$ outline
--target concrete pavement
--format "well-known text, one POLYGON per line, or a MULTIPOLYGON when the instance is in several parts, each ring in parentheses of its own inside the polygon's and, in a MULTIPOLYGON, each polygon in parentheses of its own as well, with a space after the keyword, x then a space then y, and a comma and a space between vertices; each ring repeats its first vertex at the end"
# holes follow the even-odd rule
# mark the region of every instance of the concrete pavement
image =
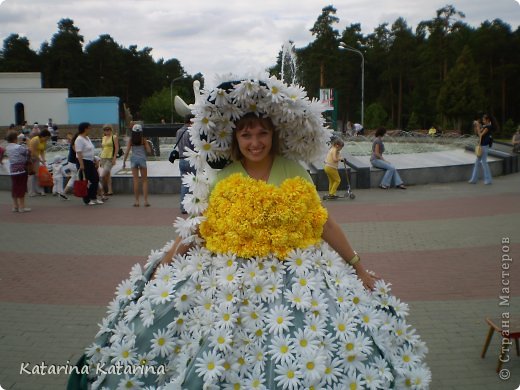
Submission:
MULTIPOLYGON (((488 329, 484 321, 486 316, 499 317, 505 313, 520 315, 520 173, 496 178, 492 186, 453 183, 413 186, 406 190, 355 189, 356 200, 341 199, 325 204, 345 231, 366 265, 393 284, 393 293, 410 304, 409 322, 415 327, 430 349, 427 361, 433 372, 432 390, 481 389, 516 389, 520 384, 520 363, 513 346, 509 352, 510 361, 502 366, 511 377, 501 380, 495 371, 500 343, 499 334, 494 336, 485 359, 479 357, 488 329), (510 284, 509 306, 500 306, 501 289, 506 282, 510 284), (506 277, 502 272, 505 247, 513 259, 506 277)), ((66 374, 29 375, 21 368, 44 364, 64 365, 75 361, 92 340, 119 281, 127 277, 130 267, 137 262, 144 263, 150 250, 161 247, 175 235, 172 223, 179 214, 178 195, 151 195, 151 208, 134 208, 132 195, 114 195, 105 205, 85 207, 79 198, 66 202, 51 196, 26 199, 33 212, 22 214, 11 213, 10 192, 0 191, 0 386, 4 389, 63 389, 67 379, 66 374)))

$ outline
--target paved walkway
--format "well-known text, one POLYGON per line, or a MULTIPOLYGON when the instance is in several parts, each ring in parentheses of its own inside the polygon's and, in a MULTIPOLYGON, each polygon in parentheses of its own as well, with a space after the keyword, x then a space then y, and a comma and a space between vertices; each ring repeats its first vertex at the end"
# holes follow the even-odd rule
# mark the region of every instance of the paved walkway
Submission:
MULTIPOLYGON (((503 381, 495 372, 500 342, 498 335, 494 336, 485 359, 479 357, 488 329, 484 321, 486 316, 520 313, 520 174, 496 178, 492 186, 457 183, 415 186, 405 190, 356 190, 356 200, 343 199, 325 204, 346 232, 365 263, 392 284, 396 295, 411 304, 410 320, 431 349, 427 359, 433 373, 432 390, 487 389, 516 389, 520 384, 520 359, 512 347, 508 355, 511 361, 502 366, 511 377, 503 381), (505 283, 510 283, 509 306, 500 306, 501 289, 505 283), (508 275, 502 274, 504 250, 513 258, 508 275)), ((151 249, 160 248, 175 235, 172 223, 179 214, 177 195, 152 195, 150 208, 134 208, 132 196, 115 194, 104 206, 85 207, 78 198, 65 202, 51 196, 27 199, 34 211, 24 214, 11 213, 10 193, 2 190, 0 198, 0 386, 4 389, 64 389, 67 375, 29 375, 21 369, 22 365, 30 370, 37 365, 63 365, 76 360, 84 347, 91 342, 117 283, 128 275, 129 268, 136 262, 143 263, 151 249)))

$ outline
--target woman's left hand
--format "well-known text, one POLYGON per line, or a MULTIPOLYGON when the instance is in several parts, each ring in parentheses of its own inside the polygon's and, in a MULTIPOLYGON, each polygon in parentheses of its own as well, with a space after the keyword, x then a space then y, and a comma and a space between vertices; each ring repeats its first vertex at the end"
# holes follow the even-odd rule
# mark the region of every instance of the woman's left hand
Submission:
POLYGON ((359 278, 362 282, 364 287, 368 290, 374 290, 375 283, 376 281, 382 279, 374 273, 370 273, 366 270, 364 268, 360 268, 356 271, 359 278))

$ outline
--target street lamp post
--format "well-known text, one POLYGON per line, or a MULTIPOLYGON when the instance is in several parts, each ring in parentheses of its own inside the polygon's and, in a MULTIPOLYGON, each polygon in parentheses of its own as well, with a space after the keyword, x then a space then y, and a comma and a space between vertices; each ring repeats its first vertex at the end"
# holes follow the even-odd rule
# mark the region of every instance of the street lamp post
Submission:
POLYGON ((185 74, 182 74, 182 75, 171 80, 170 85, 170 103, 171 115, 171 119, 170 123, 173 124, 173 113, 174 109, 173 104, 173 83, 178 80, 183 79, 185 76, 185 74))
POLYGON ((361 85, 361 125, 364 126, 364 57, 362 52, 347 45, 343 42, 340 42, 340 43, 338 47, 339 49, 351 51, 356 53, 360 55, 361 57, 361 78, 362 76, 361 85))

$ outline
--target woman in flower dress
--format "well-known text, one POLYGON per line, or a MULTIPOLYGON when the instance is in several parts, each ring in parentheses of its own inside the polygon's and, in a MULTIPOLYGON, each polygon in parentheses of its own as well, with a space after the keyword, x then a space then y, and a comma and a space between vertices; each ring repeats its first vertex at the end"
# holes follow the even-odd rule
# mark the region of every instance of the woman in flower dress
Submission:
POLYGON ((389 285, 367 271, 338 225, 323 207, 309 175, 296 160, 312 161, 322 159, 330 132, 324 128, 320 103, 307 98, 304 90, 271 77, 261 81, 252 79, 225 83, 206 93, 194 106, 195 119, 189 133, 195 149, 187 157, 198 173, 182 178, 192 191, 183 202, 191 217, 176 222, 179 237, 159 251, 152 251, 145 266, 135 265, 128 279, 120 283, 95 341, 87 350, 85 366, 89 368, 88 387, 95 389, 151 388, 172 389, 351 389, 428 388, 431 375, 423 360, 428 349, 406 322, 407 305, 389 294, 389 285), (231 159, 232 163, 217 173, 210 167, 223 159, 231 159))

